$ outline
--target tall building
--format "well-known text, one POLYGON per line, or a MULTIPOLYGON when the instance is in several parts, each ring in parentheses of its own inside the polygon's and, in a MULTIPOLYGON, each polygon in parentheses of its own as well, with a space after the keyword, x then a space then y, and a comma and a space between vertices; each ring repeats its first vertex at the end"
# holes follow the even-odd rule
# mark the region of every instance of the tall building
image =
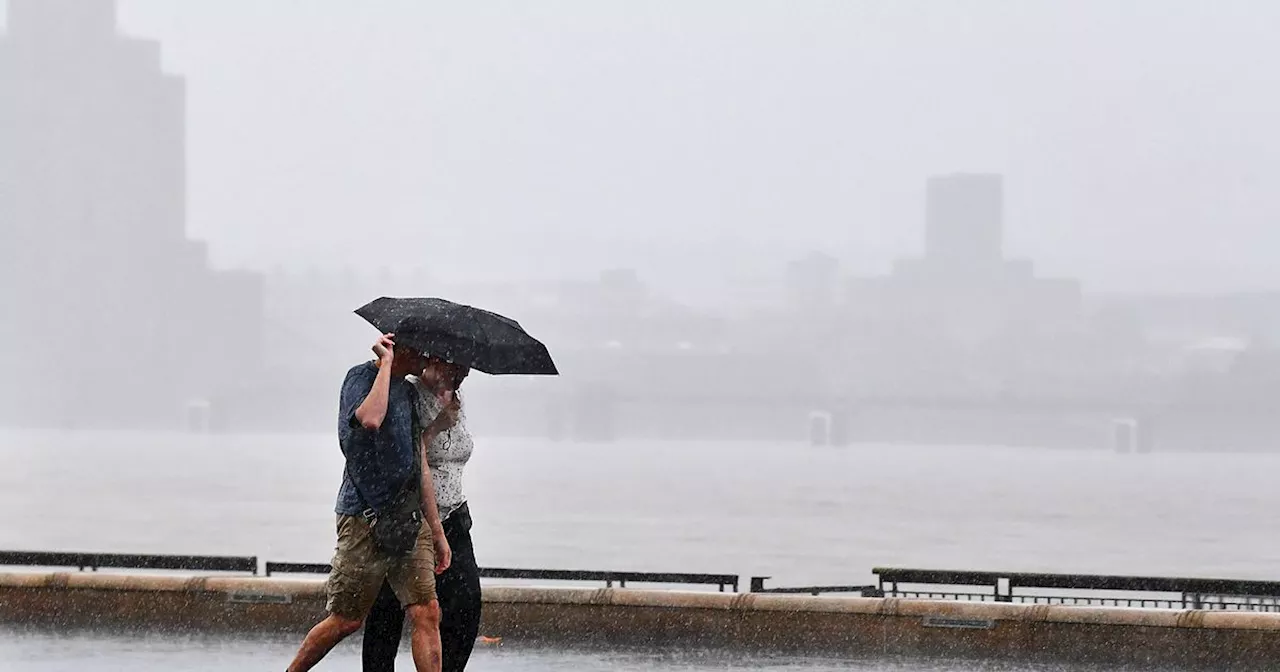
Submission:
POLYGON ((804 257, 790 262, 786 269, 787 300, 793 308, 806 311, 827 310, 837 301, 837 287, 840 277, 840 261, 826 253, 812 252, 804 257))
POLYGON ((898 260, 889 276, 853 279, 845 299, 851 320, 847 330, 865 385, 880 385, 906 393, 942 393, 948 384, 965 393, 1019 385, 1045 385, 1077 375, 1078 363, 1065 352, 1082 325, 1081 287, 1076 280, 1040 277, 1031 260, 1006 257, 1004 245, 1003 185, 1000 175, 956 174, 929 178, 926 186, 925 223, 925 251, 923 256, 898 260))
POLYGON ((0 384, 4 421, 43 425, 164 424, 179 421, 186 401, 217 396, 241 372, 254 371, 261 361, 262 281, 254 274, 217 272, 210 269, 204 244, 186 238, 185 82, 162 71, 159 43, 121 36, 116 27, 116 0, 8 0, 8 33, 0 39, 0 204, 0 312, 0 361, 6 373, 0 384))
POLYGON ((999 174, 954 174, 929 178, 927 185, 926 216, 926 256, 932 264, 961 269, 972 269, 995 266, 1002 262, 1004 254, 1003 180, 999 174))

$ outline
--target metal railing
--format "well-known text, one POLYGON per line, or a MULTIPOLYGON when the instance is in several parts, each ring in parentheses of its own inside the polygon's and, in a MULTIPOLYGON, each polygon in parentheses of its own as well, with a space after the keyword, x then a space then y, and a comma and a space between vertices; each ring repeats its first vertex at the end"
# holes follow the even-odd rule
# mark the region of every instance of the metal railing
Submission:
POLYGON ((81 571, 87 570, 96 571, 100 568, 235 572, 258 573, 258 558, 254 556, 207 556, 91 553, 66 552, 0 551, 0 566, 53 567, 76 567, 81 571))
POLYGON ((796 594, 817 596, 823 594, 851 594, 856 593, 863 597, 882 597, 876 585, 840 585, 767 588, 764 582, 772 577, 766 576, 756 576, 750 578, 750 593, 779 594, 796 594))
POLYGON ((1017 603, 1132 607, 1176 609, 1233 610, 1280 612, 1280 582, 1248 580, 1003 572, 875 568, 879 591, 883 596, 923 599, 1011 602, 1017 603), (990 587, 989 591, 978 591, 947 589, 956 587, 967 588, 978 586, 990 587), (925 587, 923 589, 903 589, 902 584, 925 587), (1068 590, 1076 594, 1059 594, 1068 590))
POLYGON ((494 568, 480 568, 481 578, 508 579, 605 582, 609 588, 616 581, 620 587, 625 588, 628 582, 637 583, 683 585, 714 585, 723 593, 728 586, 735 594, 739 588, 739 576, 727 574, 665 573, 565 570, 537 570, 494 568))
MULTIPOLYGON (((170 570, 210 572, 242 572, 258 575, 259 559, 255 556, 209 556, 10 551, 0 551, 0 566, 45 567, 75 567, 82 571, 96 571, 100 568, 170 570)), ((721 593, 729 589, 738 593, 740 576, 728 574, 671 573, 495 568, 480 568, 481 578, 494 579, 581 582, 603 582, 608 588, 616 584, 624 588, 630 583, 716 586, 721 593)), ((265 576, 276 574, 327 574, 332 570, 330 564, 281 562, 267 561, 263 566, 265 576)))
MULTIPOLYGON (((723 593, 727 587, 738 593, 739 576, 726 574, 659 573, 580 570, 515 569, 509 568, 480 568, 480 578, 515 580, 536 580, 582 582, 604 582, 608 588, 616 583, 624 589, 628 583, 638 583, 680 585, 714 585, 723 593)), ((329 564, 266 562, 264 575, 283 574, 327 574, 332 570, 329 564)))
MULTIPOLYGON (((892 597, 912 599, 1008 602, 1012 603, 1280 612, 1280 582, 1249 580, 941 570, 881 567, 873 570, 878 582, 874 585, 823 585, 790 587, 766 587, 767 576, 750 577, 749 592, 771 594, 857 594, 864 597, 892 597)), ((10 551, 0 551, 0 566, 69 567, 92 571, 102 568, 248 573, 258 575, 259 559, 255 556, 212 556, 10 551)), ((727 574, 670 573, 496 568, 481 568, 482 579, 600 582, 625 588, 630 583, 716 586, 720 592, 739 590, 739 575, 727 574)), ((328 564, 265 562, 263 574, 328 574, 331 568, 328 564)))

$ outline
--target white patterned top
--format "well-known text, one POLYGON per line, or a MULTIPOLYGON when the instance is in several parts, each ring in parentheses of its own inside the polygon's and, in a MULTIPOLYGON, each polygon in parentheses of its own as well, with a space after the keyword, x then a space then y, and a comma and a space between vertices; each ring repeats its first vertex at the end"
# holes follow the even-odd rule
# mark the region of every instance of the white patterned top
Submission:
MULTIPOLYGON (((466 425, 466 415, 464 402, 456 424, 448 430, 437 435, 426 450, 427 463, 431 472, 440 518, 443 522, 466 501, 463 489, 463 471, 472 454, 474 447, 473 439, 466 425)), ((418 378, 410 376, 410 380, 418 390, 417 410, 421 426, 425 428, 440 412, 440 404, 434 394, 422 384, 418 378)))

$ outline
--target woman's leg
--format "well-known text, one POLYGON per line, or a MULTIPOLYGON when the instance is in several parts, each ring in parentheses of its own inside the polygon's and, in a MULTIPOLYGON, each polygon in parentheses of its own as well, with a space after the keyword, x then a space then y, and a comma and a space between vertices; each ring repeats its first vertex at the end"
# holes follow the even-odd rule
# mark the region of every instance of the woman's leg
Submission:
POLYGON ((404 612, 389 583, 384 581, 373 607, 366 619, 362 655, 364 672, 394 672, 394 664, 399 648, 403 632, 404 612))
POLYGON ((479 572, 469 531, 470 523, 469 511, 462 509, 445 521, 445 533, 452 550, 452 562, 450 568, 437 577, 437 593, 442 611, 441 632, 443 672, 460 672, 465 669, 479 632, 482 604, 479 572))

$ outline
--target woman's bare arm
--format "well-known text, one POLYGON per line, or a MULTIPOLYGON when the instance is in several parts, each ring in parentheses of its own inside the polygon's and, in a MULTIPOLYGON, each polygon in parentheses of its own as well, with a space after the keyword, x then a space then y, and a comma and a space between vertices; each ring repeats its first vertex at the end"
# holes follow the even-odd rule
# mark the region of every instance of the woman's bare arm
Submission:
POLYGON ((439 514, 432 474, 427 458, 428 447, 440 432, 430 425, 427 430, 423 431, 421 437, 420 457, 422 468, 422 505, 422 510, 434 542, 437 574, 442 573, 451 565, 451 549, 448 543, 439 514))

